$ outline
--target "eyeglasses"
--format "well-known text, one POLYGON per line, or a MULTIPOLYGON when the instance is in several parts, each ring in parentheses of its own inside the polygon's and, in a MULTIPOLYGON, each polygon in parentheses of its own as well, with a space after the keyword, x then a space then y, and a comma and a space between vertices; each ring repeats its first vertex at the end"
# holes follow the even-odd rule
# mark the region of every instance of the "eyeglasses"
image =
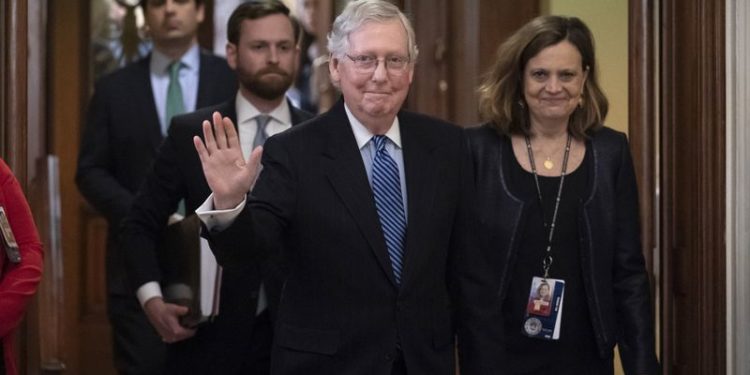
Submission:
POLYGON ((361 73, 373 73, 376 69, 380 61, 382 60, 388 73, 394 75, 400 75, 405 72, 405 68, 409 63, 410 61, 408 57, 400 56, 390 56, 382 59, 369 55, 364 55, 352 56, 345 54, 354 64, 355 69, 361 73))

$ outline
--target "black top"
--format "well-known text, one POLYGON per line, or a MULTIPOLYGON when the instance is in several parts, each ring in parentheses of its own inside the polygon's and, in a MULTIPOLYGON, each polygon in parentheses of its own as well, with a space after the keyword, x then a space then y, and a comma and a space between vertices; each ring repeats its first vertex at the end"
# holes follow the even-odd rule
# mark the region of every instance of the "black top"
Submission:
MULTIPOLYGON (((577 212, 577 229, 580 235, 581 271, 589 314, 600 359, 612 359, 614 346, 618 345, 624 371, 629 374, 659 374, 660 370, 656 355, 649 280, 640 242, 639 207, 635 173, 626 135, 606 127, 587 131, 585 167, 587 178, 585 197, 577 212)), ((521 249, 527 218, 531 214, 534 197, 517 195, 513 189, 511 172, 515 161, 510 145, 491 123, 465 130, 473 168, 474 184, 473 200, 482 203, 475 205, 475 244, 483 249, 484 265, 472 271, 478 282, 469 291, 502 298, 485 298, 467 308, 462 302, 463 315, 472 318, 469 328, 485 339, 475 350, 476 358, 463 364, 480 363, 472 374, 507 374, 508 364, 502 305, 506 301, 521 249)), ((613 372, 610 365, 608 371, 599 371, 597 375, 613 372)), ((570 303, 566 301, 564 311, 568 310, 570 303)), ((531 280, 525 280, 524 290, 531 280)))
POLYGON ((504 323, 507 341, 508 368, 512 374, 558 374, 565 370, 576 371, 583 366, 589 367, 592 359, 598 358, 592 325, 587 306, 582 275, 578 215, 590 176, 585 159, 589 157, 587 151, 580 166, 569 172, 564 181, 551 254, 554 260, 549 271, 549 278, 565 280, 561 331, 559 339, 555 341, 528 337, 523 334, 523 320, 529 296, 532 278, 543 275, 542 261, 545 256, 549 230, 545 225, 551 222, 561 177, 538 176, 542 198, 541 206, 538 198, 533 174, 523 169, 513 154, 510 138, 506 138, 511 164, 509 187, 518 197, 530 203, 527 217, 521 229, 519 252, 511 270, 512 275, 508 292, 503 305, 504 323))

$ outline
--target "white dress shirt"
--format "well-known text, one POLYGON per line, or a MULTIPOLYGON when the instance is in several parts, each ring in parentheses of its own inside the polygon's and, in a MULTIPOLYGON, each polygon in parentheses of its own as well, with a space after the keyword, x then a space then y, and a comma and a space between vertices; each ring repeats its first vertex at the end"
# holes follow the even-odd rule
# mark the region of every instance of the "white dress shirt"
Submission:
POLYGON ((257 130, 257 121, 256 116, 264 114, 272 117, 266 126, 267 137, 269 137, 282 132, 288 129, 292 126, 291 121, 291 111, 286 100, 283 100, 281 105, 280 105, 268 113, 262 113, 243 96, 238 92, 235 100, 235 104, 237 112, 237 122, 239 133, 240 144, 245 160, 250 155, 257 130))

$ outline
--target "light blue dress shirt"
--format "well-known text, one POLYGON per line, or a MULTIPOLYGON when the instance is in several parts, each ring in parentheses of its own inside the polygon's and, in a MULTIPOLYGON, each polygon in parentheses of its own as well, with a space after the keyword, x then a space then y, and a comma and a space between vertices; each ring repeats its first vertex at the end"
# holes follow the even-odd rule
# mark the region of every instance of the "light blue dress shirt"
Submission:
MULTIPOLYGON (((152 52, 150 62, 150 78, 153 96, 161 128, 162 134, 166 135, 169 124, 165 123, 167 93, 170 79, 169 74, 169 65, 174 61, 165 55, 154 49, 152 52)), ((198 91, 200 63, 200 53, 199 46, 195 43, 180 59, 183 65, 179 72, 179 78, 183 96, 184 109, 187 113, 195 111, 198 91)))
MULTIPOLYGON (((375 145, 372 141, 373 134, 353 115, 345 103, 345 110, 353 131, 357 145, 360 151, 370 185, 372 188, 372 167, 376 151, 375 145)), ((390 140, 386 144, 385 149, 398 166, 403 204, 405 216, 408 219, 406 180, 404 165, 403 151, 400 133, 400 124, 397 116, 390 128, 384 135, 390 140)))

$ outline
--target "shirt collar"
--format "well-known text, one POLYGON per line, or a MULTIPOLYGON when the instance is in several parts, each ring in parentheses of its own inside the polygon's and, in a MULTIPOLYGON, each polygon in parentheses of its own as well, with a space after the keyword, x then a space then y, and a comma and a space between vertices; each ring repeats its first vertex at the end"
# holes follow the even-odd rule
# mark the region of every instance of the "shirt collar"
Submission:
MULTIPOLYGON (((173 61, 168 56, 153 48, 150 61, 150 72, 160 75, 169 75, 168 68, 173 61)), ((179 59, 183 65, 183 69, 188 70, 186 71, 198 70, 200 59, 200 50, 198 44, 193 44, 193 46, 179 59)))
MULTIPOLYGON (((235 107, 237 111, 237 123, 240 124, 253 120, 258 115, 262 114, 259 110, 238 91, 235 100, 235 107)), ((265 115, 269 115, 274 120, 286 125, 291 125, 291 112, 287 100, 282 100, 281 104, 265 115)))
MULTIPOLYGON (((361 149, 366 146, 374 135, 370 130, 363 125, 351 112, 346 103, 344 103, 345 110, 357 143, 358 148, 361 149)), ((389 129, 385 134, 399 149, 401 148, 400 127, 398 116, 395 116, 393 123, 389 129)))

